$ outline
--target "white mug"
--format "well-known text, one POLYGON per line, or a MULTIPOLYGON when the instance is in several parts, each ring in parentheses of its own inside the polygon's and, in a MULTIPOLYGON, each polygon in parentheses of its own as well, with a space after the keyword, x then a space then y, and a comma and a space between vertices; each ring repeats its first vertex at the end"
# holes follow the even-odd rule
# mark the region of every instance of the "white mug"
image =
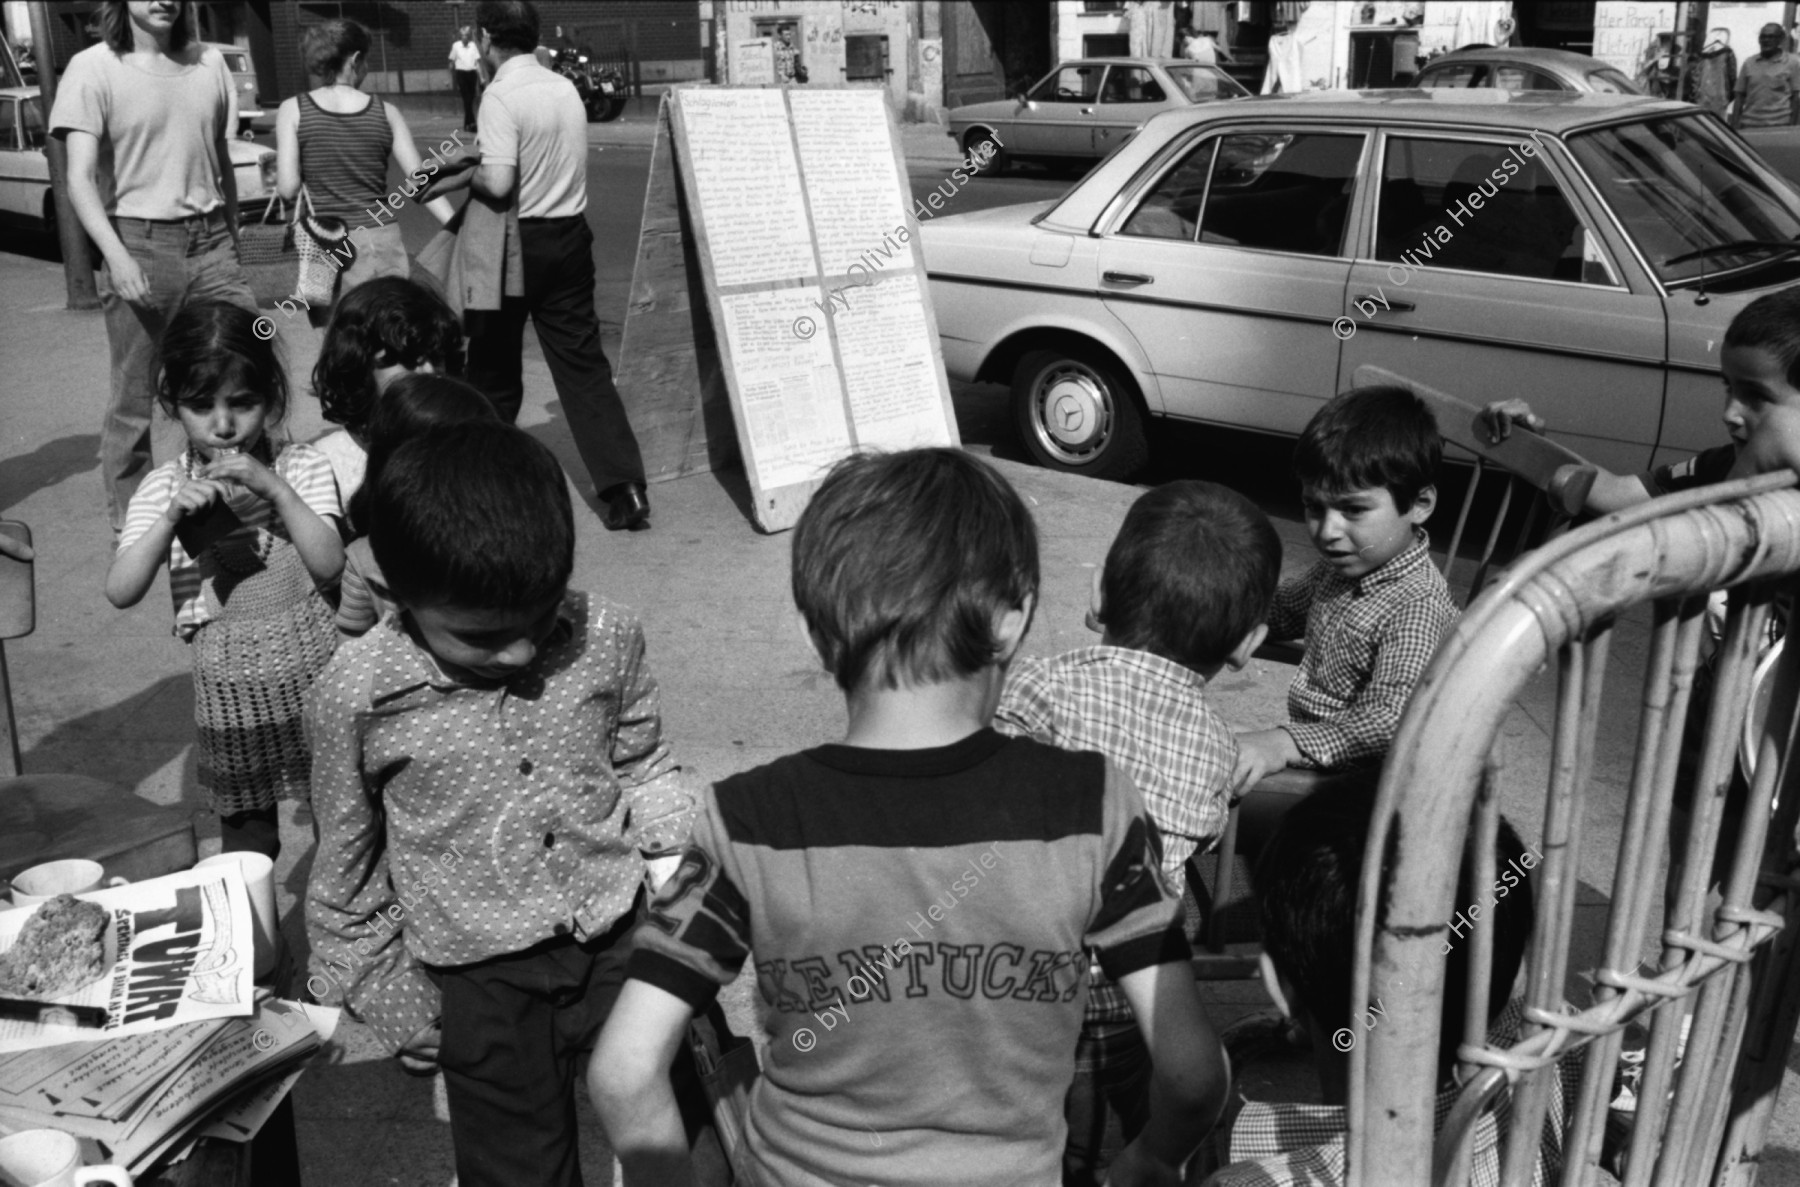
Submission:
POLYGON ((116 877, 108 881, 100 863, 85 859, 67 859, 44 863, 28 868, 13 878, 11 895, 14 906, 20 908, 34 906, 60 894, 78 895, 100 889, 102 885, 119 886, 127 884, 126 879, 116 877))
POLYGON ((279 921, 273 885, 273 860, 264 854, 248 851, 233 851, 218 854, 200 861, 194 868, 231 867, 238 869, 245 885, 253 914, 254 930, 254 978, 260 982, 272 975, 276 967, 279 948, 279 921))
POLYGON ((79 1143, 74 1137, 55 1129, 32 1129, 0 1139, 0 1183, 8 1187, 81 1187, 86 1184, 105 1183, 120 1187, 132 1187, 132 1179, 124 1169, 115 1165, 82 1167, 79 1143))

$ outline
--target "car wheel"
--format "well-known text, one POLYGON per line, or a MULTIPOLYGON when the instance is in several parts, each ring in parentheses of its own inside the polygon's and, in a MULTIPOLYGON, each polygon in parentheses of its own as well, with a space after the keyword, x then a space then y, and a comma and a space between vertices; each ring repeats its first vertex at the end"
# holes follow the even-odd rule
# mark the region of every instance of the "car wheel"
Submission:
POLYGON ((1008 152, 995 138, 990 129, 974 128, 965 133, 963 144, 966 157, 971 163, 971 172, 979 176, 996 176, 1007 172, 1010 159, 1008 152), (984 155, 987 159, 985 164, 980 163, 984 155))
POLYGON ((1032 351, 1024 355, 1015 368, 1012 385, 1012 402, 1016 423, 1030 457, 1048 469, 1124 481, 1141 470, 1149 458, 1143 415, 1132 386, 1118 365, 1099 351, 1032 351))
POLYGON ((615 96, 606 100, 603 108, 598 117, 598 121, 603 123, 615 120, 622 114, 626 104, 625 96, 615 96))

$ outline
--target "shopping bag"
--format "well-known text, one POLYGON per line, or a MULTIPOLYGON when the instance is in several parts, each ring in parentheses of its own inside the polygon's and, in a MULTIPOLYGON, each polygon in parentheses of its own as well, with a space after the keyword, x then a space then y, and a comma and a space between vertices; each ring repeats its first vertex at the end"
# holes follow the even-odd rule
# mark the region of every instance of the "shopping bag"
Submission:
POLYGON ((297 251, 297 271, 295 295, 310 307, 328 308, 334 300, 338 281, 348 257, 353 256, 354 246, 348 246, 349 230, 343 219, 329 216, 321 218, 314 213, 310 196, 303 187, 296 209, 294 241, 297 251))

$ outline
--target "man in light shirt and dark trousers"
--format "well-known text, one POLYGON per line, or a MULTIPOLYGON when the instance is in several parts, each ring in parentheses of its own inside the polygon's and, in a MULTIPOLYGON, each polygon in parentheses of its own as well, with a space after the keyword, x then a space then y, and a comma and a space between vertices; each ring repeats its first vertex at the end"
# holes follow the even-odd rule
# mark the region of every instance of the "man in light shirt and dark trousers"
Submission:
POLYGON ((594 302, 593 234, 586 220, 587 116, 582 101, 570 80, 541 66, 534 55, 540 27, 535 6, 522 0, 484 0, 477 12, 480 43, 492 75, 478 114, 479 164, 470 183, 476 194, 496 203, 517 200, 525 295, 505 297, 500 310, 467 310, 468 377, 510 422, 516 419, 523 397, 521 349, 526 318, 533 321, 570 429, 603 508, 603 522, 610 531, 648 528, 649 511, 641 453, 602 347, 594 302))
POLYGON ((448 58, 452 68, 452 76, 463 105, 465 131, 476 131, 476 99, 480 76, 482 53, 470 27, 464 26, 460 31, 459 40, 452 45, 448 58))

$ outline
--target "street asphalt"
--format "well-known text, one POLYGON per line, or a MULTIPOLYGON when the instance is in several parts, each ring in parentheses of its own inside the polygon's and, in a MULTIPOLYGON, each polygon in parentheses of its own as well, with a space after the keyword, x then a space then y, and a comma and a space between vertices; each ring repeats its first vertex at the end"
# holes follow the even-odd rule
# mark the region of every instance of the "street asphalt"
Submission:
MULTIPOLYGON (((166 586, 160 581, 135 609, 115 611, 101 592, 110 549, 95 455, 108 387, 108 344, 99 312, 66 310, 61 266, 43 259, 0 250, 0 515, 30 524, 39 550, 37 632, 6 645, 26 770, 105 778, 155 802, 191 809, 206 853, 217 849, 217 830, 194 781, 191 675, 185 647, 173 638, 166 586)), ((842 734, 842 699, 805 644, 788 592, 788 536, 757 533, 738 508, 736 475, 701 474, 652 487, 653 530, 609 535, 591 513, 579 513, 575 584, 636 608, 645 622, 651 663, 662 685, 665 726, 683 764, 699 779, 711 780, 842 734)), ((446 1185, 454 1179, 441 1079, 409 1079, 379 1053, 361 1025, 346 1022, 328 1057, 305 1074, 295 1092, 303 1170, 311 1183, 446 1185)), ((1044 588, 1027 650, 1049 655, 1093 641, 1082 624, 1091 577, 1137 488, 1050 473, 1012 460, 1002 393, 991 386, 954 392, 965 442, 990 457, 1032 505, 1042 535, 1044 588)), ((1586 827, 1598 845, 1616 839, 1630 756, 1615 740, 1627 734, 1648 632, 1640 619, 1622 624, 1595 776, 1600 789, 1586 827)), ((1505 805, 1530 843, 1539 830, 1553 697, 1548 678, 1521 699, 1505 730, 1505 805)), ((1280 721, 1289 669, 1258 662, 1215 683, 1215 703, 1234 724, 1257 727, 1280 721)), ((550 445, 574 474, 581 469, 534 336, 525 354, 526 401, 519 423, 550 445)), ((305 811, 287 805, 277 886, 288 943, 305 949, 299 904, 312 854, 305 811)), ((279 337, 297 393, 288 431, 306 441, 324 428, 306 382, 320 339, 298 319, 282 319, 279 337)), ((1762 1169, 1763 1183, 1800 1183, 1800 1059, 1794 1060, 1762 1169)), ((1312 555, 1288 493, 1257 495, 1278 523, 1290 575, 1306 567, 1312 555)), ((902 125, 909 166, 940 169, 960 155, 939 127, 902 125)), ((1204 986, 1216 1026, 1266 1004, 1254 981, 1204 986)), ((591 1109, 582 1104, 583 1158, 589 1184, 614 1183, 616 1171, 591 1109)), ((643 110, 590 130, 595 148, 646 146, 655 133, 643 110)), ((1580 914, 1597 927, 1613 876, 1609 859, 1583 869, 1580 914)), ((726 997, 734 1028, 754 1028, 751 986, 742 979, 726 997)), ((421 141, 448 135, 456 121, 420 111, 413 120, 421 141)), ((1298 1090, 1308 1077, 1272 1070, 1262 1086, 1298 1090)), ((629 250, 623 274, 602 272, 601 287, 621 296, 629 281, 629 250)), ((1178 462, 1164 477, 1206 477, 1198 464, 1178 462)), ((607 317, 605 347, 616 362, 618 321, 607 317)))

